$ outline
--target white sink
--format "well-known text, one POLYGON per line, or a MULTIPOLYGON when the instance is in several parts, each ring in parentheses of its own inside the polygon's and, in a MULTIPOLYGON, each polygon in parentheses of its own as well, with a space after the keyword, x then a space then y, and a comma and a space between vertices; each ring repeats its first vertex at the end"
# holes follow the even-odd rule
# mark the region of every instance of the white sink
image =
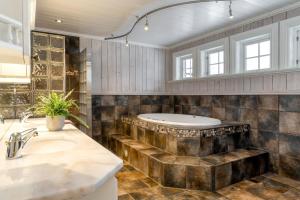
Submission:
POLYGON ((22 151, 22 154, 49 154, 53 153, 66 151, 71 149, 75 147, 76 143, 73 141, 64 139, 56 138, 38 138, 39 136, 35 137, 37 138, 33 138, 27 143, 22 151))

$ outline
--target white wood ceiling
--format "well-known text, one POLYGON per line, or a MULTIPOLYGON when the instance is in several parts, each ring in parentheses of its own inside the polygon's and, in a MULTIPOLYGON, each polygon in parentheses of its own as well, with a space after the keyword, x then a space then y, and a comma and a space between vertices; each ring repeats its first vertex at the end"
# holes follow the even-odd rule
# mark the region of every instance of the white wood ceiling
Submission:
MULTIPOLYGON (((235 17, 232 21, 228 17, 228 2, 218 2, 202 3, 172 8, 149 16, 150 31, 146 32, 143 29, 144 24, 140 23, 129 38, 132 41, 150 44, 154 45, 169 46, 204 33, 228 26, 233 24, 282 7, 300 1, 298 0, 233 0, 233 12, 235 17)), ((178 2, 187 1, 189 0, 37 0, 37 9, 36 26, 40 28, 44 28, 90 35, 103 37, 108 36, 112 33, 116 34, 128 30, 131 24, 135 21, 135 17, 155 8, 168 4, 178 2), (58 24, 53 21, 57 18, 63 19, 63 24, 58 24)))
POLYGON ((100 36, 108 35, 119 28, 122 23, 134 12, 153 0, 37 0, 36 27, 55 29, 63 31, 100 36), (59 24, 54 21, 58 18, 62 19, 64 23, 59 24))

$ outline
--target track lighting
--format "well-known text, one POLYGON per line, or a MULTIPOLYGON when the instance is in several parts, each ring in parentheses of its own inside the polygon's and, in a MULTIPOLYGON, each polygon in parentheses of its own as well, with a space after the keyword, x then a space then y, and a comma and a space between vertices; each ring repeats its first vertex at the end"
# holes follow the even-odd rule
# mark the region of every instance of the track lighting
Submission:
POLYGON ((58 19, 60 18, 54 20, 56 21, 54 22, 58 23, 62 23, 62 19, 58 19))
POLYGON ((144 28, 145 31, 148 31, 149 29, 149 28, 148 15, 147 17, 146 15, 146 22, 144 28))
POLYGON ((232 9, 232 1, 230 1, 229 10, 229 18, 231 19, 235 18, 234 17, 232 9))
POLYGON ((129 47, 128 37, 126 35, 125 46, 128 47, 129 47))
POLYGON ((221 2, 230 2, 229 9, 229 18, 232 19, 234 18, 232 7, 232 0, 188 0, 186 1, 180 2, 164 6, 151 10, 144 14, 140 16, 135 16, 136 20, 135 21, 131 27, 127 32, 117 35, 116 36, 112 35, 109 37, 103 38, 106 40, 110 40, 117 39, 121 38, 121 39, 126 37, 126 46, 129 46, 128 42, 127 37, 128 36, 133 32, 135 28, 142 20, 146 19, 144 26, 144 31, 149 31, 149 25, 148 16, 161 11, 164 10, 175 7, 186 5, 198 4, 212 1, 216 3, 221 2))

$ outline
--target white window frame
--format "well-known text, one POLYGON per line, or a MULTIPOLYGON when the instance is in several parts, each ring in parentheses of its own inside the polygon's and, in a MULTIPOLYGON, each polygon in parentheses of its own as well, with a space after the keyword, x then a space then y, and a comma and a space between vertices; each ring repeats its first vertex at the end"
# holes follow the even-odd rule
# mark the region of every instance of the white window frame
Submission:
POLYGON ((193 48, 185 50, 179 52, 173 53, 173 69, 172 67, 173 73, 173 80, 188 80, 196 78, 197 74, 197 68, 194 66, 197 66, 197 61, 196 48, 193 48), (190 78, 184 78, 183 76, 183 72, 182 59, 186 57, 189 56, 192 58, 192 77, 190 78))
POLYGON ((260 73, 264 71, 273 71, 278 69, 279 57, 278 59, 279 51, 279 26, 277 22, 273 24, 269 25, 256 29, 238 34, 230 37, 230 55, 231 66, 230 70, 231 74, 243 74, 256 73, 260 73), (271 43, 271 47, 270 49, 271 53, 270 68, 266 69, 253 70, 245 71, 245 44, 253 43, 263 41, 269 39, 271 43))
POLYGON ((182 75, 182 79, 189 79, 193 78, 194 68, 193 70, 194 63, 193 65, 194 61, 193 56, 192 54, 188 54, 188 55, 180 57, 180 72, 182 75), (191 77, 185 77, 185 70, 184 61, 189 59, 190 59, 191 59, 191 71, 192 69, 191 77))
MULTIPOLYGON (((225 57, 224 55, 225 51, 223 46, 222 46, 206 51, 206 56, 205 54, 206 60, 206 64, 205 69, 207 73, 207 76, 213 76, 220 75, 224 75, 225 71, 225 57), (222 51, 223 53, 223 66, 224 70, 223 68, 223 73, 214 74, 210 74, 210 69, 211 63, 210 65, 209 55, 211 54, 218 53, 218 54, 222 51)), ((219 67, 220 63, 221 65, 220 58, 218 58, 218 63, 214 63, 217 64, 218 64, 218 71, 220 71, 220 65, 219 67)))
MULTIPOLYGON (((246 41, 244 41, 242 45, 243 45, 241 51, 242 52, 241 54, 242 58, 241 58, 243 62, 243 71, 246 73, 251 72, 255 72, 267 70, 270 70, 272 66, 271 67, 272 51, 270 46, 270 54, 268 54, 270 57, 270 68, 262 69, 260 69, 260 66, 257 67, 259 67, 257 70, 248 70, 247 72, 246 65, 246 60, 250 58, 247 58, 246 55, 246 46, 253 44, 259 44, 263 42, 270 41, 270 45, 271 43, 271 39, 268 34, 266 34, 254 39, 246 41)), ((259 54, 259 48, 258 51, 258 56, 254 56, 258 58, 258 62, 260 62, 260 58, 263 57, 263 56, 259 54)), ((259 65, 260 65, 260 63, 258 63, 259 65)), ((265 56, 267 56, 266 54, 265 56)))
POLYGON ((300 40, 297 41, 297 32, 298 34, 298 38, 300 34, 300 16, 296 17, 285 20, 280 22, 280 69, 287 69, 300 68, 300 40), (298 59, 298 63, 297 65, 297 61, 298 59))
POLYGON ((202 77, 207 77, 224 76, 228 74, 229 74, 229 40, 228 38, 225 38, 218 40, 199 46, 198 50, 199 62, 200 65, 198 70, 200 75, 200 79, 202 77), (224 52, 224 72, 223 74, 209 75, 209 63, 207 57, 209 53, 216 52, 221 51, 219 50, 223 50, 224 52))

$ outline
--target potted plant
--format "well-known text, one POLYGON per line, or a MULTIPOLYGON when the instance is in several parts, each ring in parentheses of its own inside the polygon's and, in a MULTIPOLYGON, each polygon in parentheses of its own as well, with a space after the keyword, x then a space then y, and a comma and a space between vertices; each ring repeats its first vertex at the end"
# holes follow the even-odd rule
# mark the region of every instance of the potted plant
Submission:
POLYGON ((73 118, 83 125, 88 128, 88 125, 79 118, 78 117, 71 114, 70 111, 71 108, 74 107, 77 109, 79 108, 74 99, 69 99, 69 98, 73 91, 72 89, 67 95, 55 93, 56 92, 52 92, 47 96, 40 96, 39 95, 37 104, 33 107, 36 113, 40 115, 44 115, 46 116, 47 128, 51 131, 57 131, 61 130, 64 126, 66 117, 71 117, 73 118))

